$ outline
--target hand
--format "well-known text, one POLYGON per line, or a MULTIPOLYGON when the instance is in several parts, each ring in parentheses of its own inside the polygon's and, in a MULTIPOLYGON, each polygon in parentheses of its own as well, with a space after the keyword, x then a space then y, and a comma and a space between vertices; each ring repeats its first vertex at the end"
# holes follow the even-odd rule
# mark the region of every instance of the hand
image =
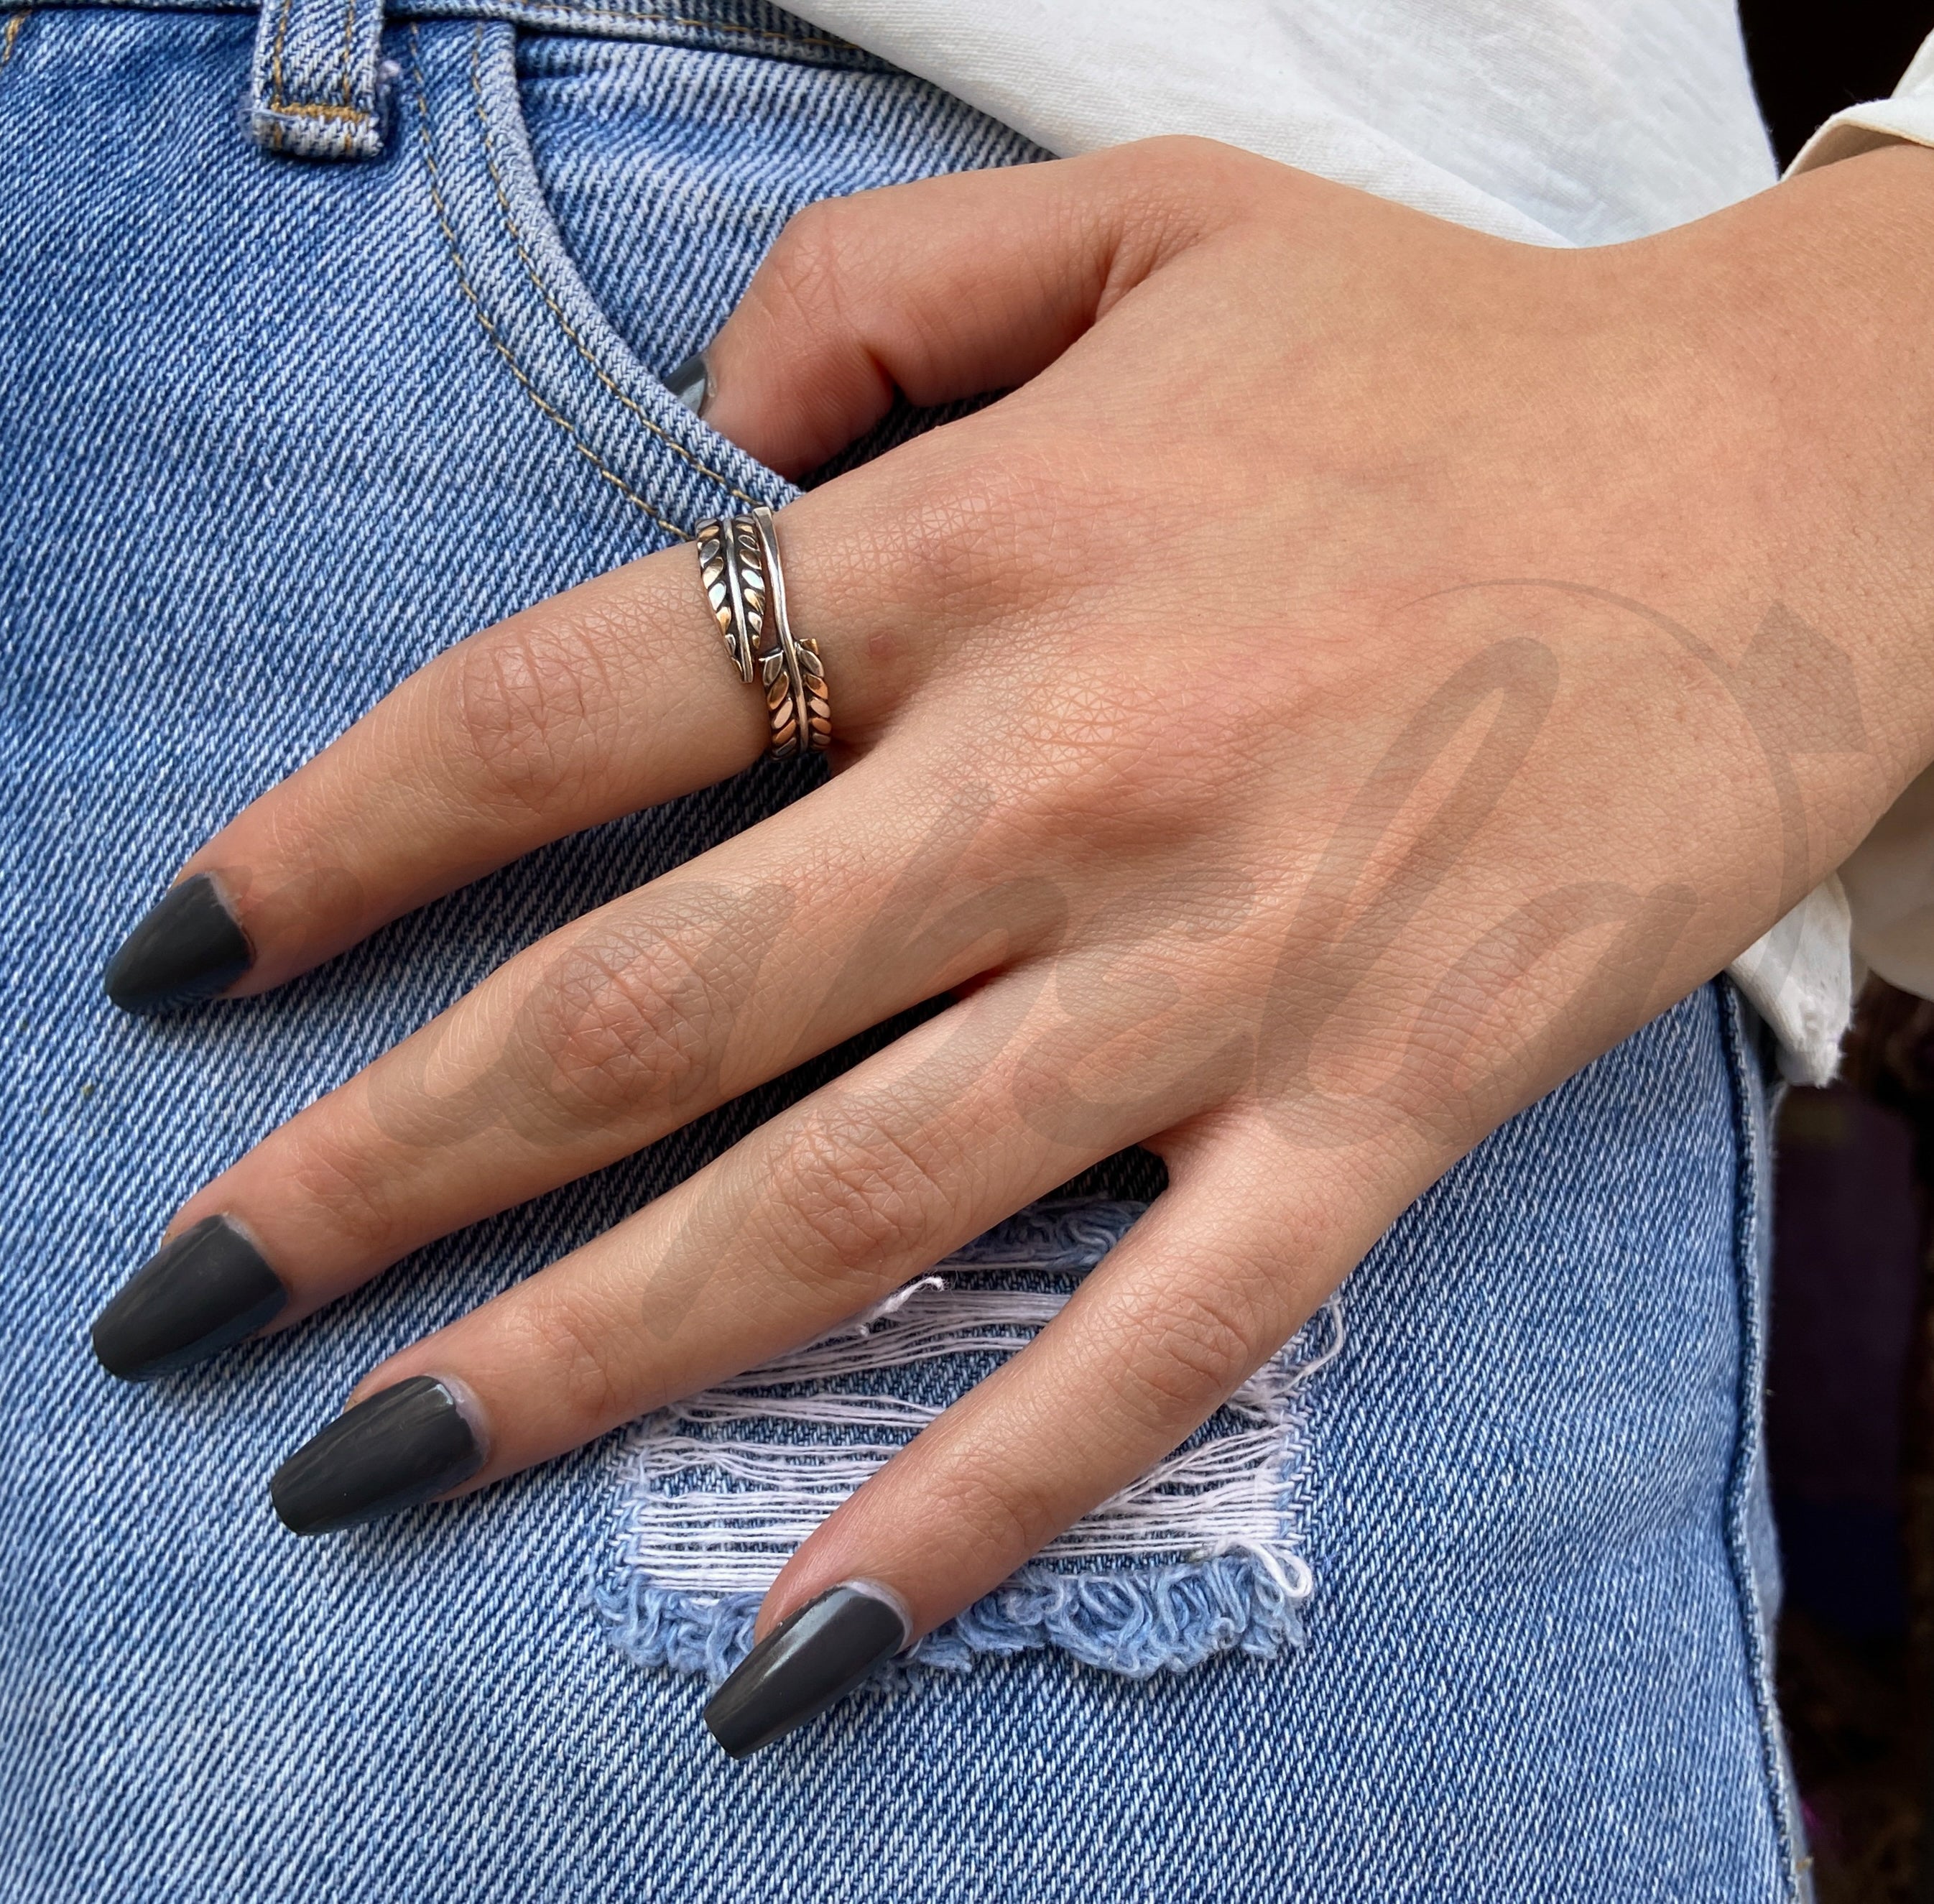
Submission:
MULTIPOLYGON (((1511 246, 1210 144, 1165 141, 1020 170, 944 179, 815 207, 793 223, 709 353, 715 426, 782 471, 812 468, 875 422, 897 387, 918 404, 1016 386, 1004 399, 804 496, 779 518, 794 624, 825 656, 843 771, 788 811, 514 957, 457 1006, 282 1128, 187 1203, 170 1234, 223 1217, 273 1270, 255 1298, 293 1321, 435 1237, 605 1164, 902 1008, 952 993, 947 1008, 598 1240, 371 1372, 354 1399, 433 1376, 457 1417, 418 1482, 479 1487, 778 1354, 861 1309, 1095 1159, 1140 1140, 1166 1160, 1171 1188, 1035 1342, 947 1412, 804 1543, 768 1595, 762 1629, 840 1581, 878 1582, 917 1633, 950 1616, 1185 1436, 1306 1318, 1411 1200, 1499 1122, 1722 967, 1842 858, 1934 749, 1924 641, 1930 390, 1916 260, 1934 246, 1927 156, 1878 152, 1655 240, 1580 254, 1511 246), (1866 751, 1807 753, 1806 700, 1827 687, 1858 694, 1866 751)), ((545 842, 724 777, 759 754, 765 714, 721 654, 688 549, 671 549, 532 609, 446 652, 191 860, 253 950, 236 993, 274 987, 403 912, 545 842)), ((249 955, 212 911, 206 964, 249 955)))

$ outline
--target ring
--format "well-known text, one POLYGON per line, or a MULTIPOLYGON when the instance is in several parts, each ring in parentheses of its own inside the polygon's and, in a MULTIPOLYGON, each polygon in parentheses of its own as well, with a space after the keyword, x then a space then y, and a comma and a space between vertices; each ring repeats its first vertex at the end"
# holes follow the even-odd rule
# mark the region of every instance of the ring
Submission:
POLYGON ((779 758, 827 751, 831 739, 830 697, 821 660, 813 640, 794 637, 790 627, 774 518, 770 508, 755 505, 750 514, 708 520, 695 531, 702 586, 728 652, 743 681, 754 684, 755 667, 765 692, 770 722, 769 752, 779 758))
POLYGON ((754 655, 763 634, 766 600, 763 547, 756 525, 749 517, 735 516, 701 522, 696 530, 701 581, 729 655, 743 682, 750 685, 755 679, 754 655))

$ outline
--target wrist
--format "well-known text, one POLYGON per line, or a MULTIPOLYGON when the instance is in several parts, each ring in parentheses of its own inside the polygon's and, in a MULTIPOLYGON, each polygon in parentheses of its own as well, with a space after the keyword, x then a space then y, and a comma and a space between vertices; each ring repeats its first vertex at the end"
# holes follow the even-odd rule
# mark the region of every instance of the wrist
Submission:
POLYGON ((1934 281, 1934 152, 1902 145, 1881 149, 1797 178, 1698 224, 1618 250, 1653 286, 1634 303, 1675 357, 1686 417, 1709 418, 1720 447, 1702 506, 1716 510, 1726 559, 1746 582, 1735 638, 1754 637, 1776 607, 1814 635, 1857 697, 1865 749, 1853 751, 1805 733, 1809 703, 1829 686, 1806 677, 1801 643, 1786 664, 1799 672, 1780 685, 1791 707, 1797 751, 1842 755, 1833 773, 1821 767, 1821 792, 1856 803, 1872 819, 1934 758, 1934 332, 1926 291, 1934 281))

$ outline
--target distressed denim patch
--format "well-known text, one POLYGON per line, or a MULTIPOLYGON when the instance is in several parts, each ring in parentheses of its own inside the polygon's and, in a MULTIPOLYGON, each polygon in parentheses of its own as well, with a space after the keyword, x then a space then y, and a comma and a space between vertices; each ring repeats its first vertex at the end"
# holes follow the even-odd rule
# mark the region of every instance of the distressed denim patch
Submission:
MULTIPOLYGON (((613 1560, 598 1599, 613 1641, 638 1661, 723 1678, 749 1649, 758 1605, 789 1555, 829 1513, 961 1393, 1032 1339, 1142 1211, 1136 1204, 1086 1201, 1044 1204, 1020 1214, 864 1313, 781 1360, 661 1411, 639 1425, 619 1451, 613 1560)), ((1335 1299, 1179 1448, 1061 1536, 996 1590, 920 1641, 908 1657, 921 1665, 961 1671, 978 1656, 1057 1646, 1088 1664, 1138 1677, 1189 1668, 1227 1650, 1271 1658, 1299 1643, 1315 1578, 1300 1550, 1311 1481, 1306 1411, 1311 1382, 1342 1346, 1341 1305, 1335 1299)))

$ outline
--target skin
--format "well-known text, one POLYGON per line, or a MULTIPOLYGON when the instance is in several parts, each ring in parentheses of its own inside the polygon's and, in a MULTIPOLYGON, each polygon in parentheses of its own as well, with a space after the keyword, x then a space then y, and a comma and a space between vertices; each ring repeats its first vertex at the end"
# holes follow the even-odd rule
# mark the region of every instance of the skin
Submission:
MULTIPOLYGON (((1139 1140, 1166 1159, 1172 1187, 1033 1344, 964 1397, 818 1529, 770 1590, 761 1629, 840 1580, 884 1583, 924 1630, 951 1616, 1181 1440, 1301 1324, 1407 1204, 1488 1131, 1722 968, 1841 861, 1933 753, 1933 378, 1923 286, 1934 258, 1934 155, 1898 147, 1848 161, 1663 237, 1574 254, 1497 241, 1212 143, 1179 140, 818 206, 789 227, 711 351, 715 427, 783 472, 809 470, 870 426, 899 388, 918 404, 1011 387, 1005 399, 804 496, 779 517, 794 628, 817 637, 832 689, 839 772, 787 812, 530 947, 396 1050, 280 1128, 187 1203, 173 1228, 226 1211, 247 1226, 309 1313, 438 1236, 603 1165, 904 1005, 951 993, 947 1008, 595 1242, 370 1372, 351 1399, 418 1373, 451 1381, 488 1441, 480 1487, 816 1335, 1104 1155, 1139 1140), (1827 752, 1809 722, 1828 696, 1859 716, 1827 752)), ((200 851, 259 952, 243 991, 273 987, 408 909, 553 839, 731 775, 762 750, 764 709, 724 661, 686 550, 673 549, 544 602, 447 652, 200 851)))

